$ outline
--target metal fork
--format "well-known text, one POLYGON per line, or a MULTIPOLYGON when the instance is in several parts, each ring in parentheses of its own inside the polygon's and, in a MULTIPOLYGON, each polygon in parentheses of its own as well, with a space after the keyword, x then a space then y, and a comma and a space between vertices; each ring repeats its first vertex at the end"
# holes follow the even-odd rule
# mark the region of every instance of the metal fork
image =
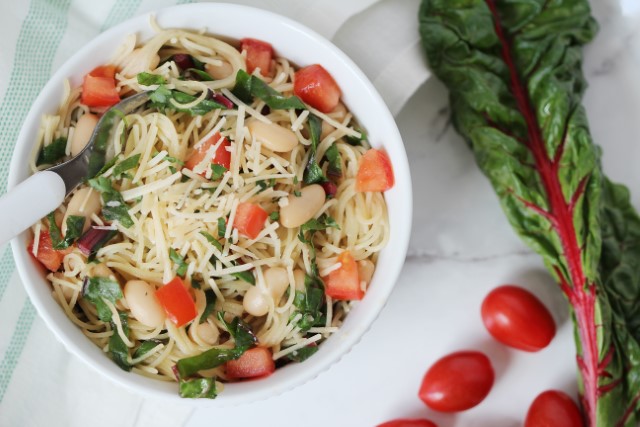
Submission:
POLYGON ((65 197, 73 191, 78 185, 95 176, 114 155, 113 134, 123 117, 139 108, 149 100, 149 92, 143 92, 127 98, 107 110, 98 122, 87 145, 78 155, 67 161, 36 173, 18 185, 0 198, 0 245, 5 243, 60 206, 63 202, 65 197))

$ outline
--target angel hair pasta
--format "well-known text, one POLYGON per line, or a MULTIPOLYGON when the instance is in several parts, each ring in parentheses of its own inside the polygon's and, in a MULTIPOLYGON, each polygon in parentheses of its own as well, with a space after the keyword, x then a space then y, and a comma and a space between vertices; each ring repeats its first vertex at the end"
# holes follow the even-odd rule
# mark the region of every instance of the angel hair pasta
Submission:
POLYGON ((28 250, 47 268, 53 296, 70 319, 120 367, 148 377, 178 382, 181 396, 214 398, 225 382, 267 376, 280 366, 305 361, 340 327, 354 300, 363 299, 374 271, 378 253, 390 236, 383 191, 394 185, 391 164, 383 152, 369 148, 366 135, 341 100, 340 89, 330 74, 319 64, 298 69, 261 40, 244 39, 236 46, 203 33, 156 28, 156 36, 138 45, 131 35, 110 62, 87 73, 80 87, 68 88, 58 112, 42 118, 41 130, 31 165, 34 172, 75 156, 85 148, 98 121, 109 107, 137 93, 147 92, 150 98, 141 108, 123 116, 109 143, 116 155, 97 174, 73 191, 58 209, 32 227, 34 239, 28 250))

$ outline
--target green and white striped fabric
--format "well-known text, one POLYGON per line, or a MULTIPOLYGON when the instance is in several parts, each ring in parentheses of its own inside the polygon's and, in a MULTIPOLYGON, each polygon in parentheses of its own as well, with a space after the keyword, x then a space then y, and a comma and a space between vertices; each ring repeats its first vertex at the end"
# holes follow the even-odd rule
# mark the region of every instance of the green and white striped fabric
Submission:
MULTIPOLYGON (((9 246, 0 249, 0 426, 81 425, 129 426, 150 425, 157 427, 183 425, 189 417, 190 409, 142 398, 103 379, 66 351, 38 317, 27 297, 14 268, 9 246)), ((131 17, 164 7, 192 2, 188 0, 35 0, 16 2, 5 0, 0 17, 0 166, 0 194, 5 193, 9 165, 15 141, 31 104, 52 73, 77 50, 101 32, 131 17)), ((367 0, 324 0, 320 2, 309 0, 243 0, 238 3, 264 8, 296 19, 331 39, 356 60, 380 90, 391 109, 396 112, 427 76, 423 66, 411 66, 413 61, 419 61, 417 33, 399 37, 397 32, 380 31, 384 26, 375 25, 365 37, 357 37, 368 25, 360 24, 357 14, 373 9, 372 16, 387 20, 395 12, 389 1, 367 0), (369 47, 363 44, 378 45, 375 57, 367 54, 369 47), (388 55, 380 55, 382 43, 388 55), (403 68, 414 74, 402 76, 403 68), (342 26, 351 17, 350 25, 342 26)), ((398 16, 398 20, 415 19, 415 11, 411 8, 411 16, 398 16)), ((418 0, 411 0, 417 10, 418 0)))

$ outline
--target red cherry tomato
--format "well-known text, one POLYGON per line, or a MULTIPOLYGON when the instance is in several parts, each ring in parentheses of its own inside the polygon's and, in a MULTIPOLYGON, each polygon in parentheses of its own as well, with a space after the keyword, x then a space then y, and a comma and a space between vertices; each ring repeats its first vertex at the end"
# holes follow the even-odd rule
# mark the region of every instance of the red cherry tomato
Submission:
POLYGON ((270 350, 261 346, 245 351, 239 359, 226 362, 226 371, 228 379, 239 379, 265 377, 271 375, 275 370, 275 364, 270 350))
POLYGON ((324 113, 328 113, 335 109, 339 102, 341 95, 341 91, 338 85, 326 69, 317 63, 297 70, 294 76, 294 94, 299 97, 302 101, 308 104, 324 113))
POLYGON ((554 390, 549 390, 538 395, 531 405, 528 411, 525 422, 525 427, 583 427, 584 425, 581 413, 576 404, 568 395, 560 391, 554 390))
POLYGON ((380 424, 376 427, 437 427, 437 425, 431 421, 426 419, 397 419, 380 424))
POLYGON ((488 394, 494 382, 494 370, 487 356, 477 351, 459 351, 443 357, 430 367, 425 375, 419 391, 419 398, 433 410, 444 412, 454 412, 466 410, 479 404, 488 394))
POLYGON ((536 352, 546 347, 554 337, 556 328, 553 318, 545 306, 532 294, 526 290, 516 286, 506 285, 497 288, 490 292, 482 303, 481 312, 483 323, 491 335, 500 342, 508 346, 525 351, 536 352))

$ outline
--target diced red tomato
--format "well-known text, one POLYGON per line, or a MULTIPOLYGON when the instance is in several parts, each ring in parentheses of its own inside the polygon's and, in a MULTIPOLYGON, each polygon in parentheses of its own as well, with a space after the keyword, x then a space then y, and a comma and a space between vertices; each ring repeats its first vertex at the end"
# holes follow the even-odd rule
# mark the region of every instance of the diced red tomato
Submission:
POLYGON ((104 77, 111 78, 115 79, 116 67, 115 65, 105 65, 101 66, 98 66, 88 74, 94 77, 104 77))
POLYGON ((190 322, 197 316, 197 312, 195 304, 192 298, 182 280, 178 276, 171 281, 157 290, 156 295, 164 309, 169 319, 178 327, 180 327, 190 322))
POLYGON ((394 175, 391 163, 387 155, 382 151, 375 149, 370 149, 362 156, 356 178, 356 190, 360 192, 375 191, 386 191, 393 187, 395 182, 394 175))
POLYGON ((269 214, 257 204, 246 202, 238 204, 234 220, 233 225, 238 231, 239 233, 252 239, 257 237, 264 227, 264 224, 269 214))
POLYGON ((247 350, 241 357, 236 360, 232 360, 226 363, 226 373, 229 379, 242 379, 264 377, 273 373, 275 369, 275 364, 270 350, 263 347, 257 347, 252 349, 247 350))
POLYGON ((376 427, 437 427, 437 425, 431 421, 426 419, 398 419, 389 421, 379 425, 376 427))
POLYGON ((120 98, 116 88, 115 75, 116 67, 112 65, 104 65, 96 68, 86 75, 84 79, 82 91, 81 102, 86 105, 92 107, 109 107, 119 102, 120 98))
POLYGON ((264 77, 270 74, 271 62, 273 55, 273 49, 270 44, 260 40, 249 38, 245 38, 241 40, 241 50, 246 51, 247 72, 251 74, 256 68, 260 68, 261 73, 264 77))
POLYGON ((341 94, 340 88, 328 71, 318 64, 314 64, 303 68, 294 73, 294 94, 300 98, 306 103, 324 113, 328 113, 335 109, 339 102, 341 94))
MULTIPOLYGON (((63 261, 63 259, 66 253, 62 251, 54 250, 52 246, 52 242, 49 231, 41 230, 39 237, 38 249, 36 259, 48 269, 53 272, 57 271, 60 267, 63 261)), ((28 252, 33 255, 33 250, 34 242, 32 241, 28 247, 28 252)))
POLYGON ((323 278, 325 286, 325 290, 326 294, 336 300, 361 300, 365 294, 360 285, 357 263, 353 257, 348 251, 344 251, 338 257, 338 261, 341 265, 339 269, 334 270, 327 276, 323 278))
MULTIPOLYGON (((209 139, 200 144, 191 154, 185 163, 185 167, 192 170, 203 160, 208 150, 218 142, 222 137, 218 132, 209 139)), ((226 149, 230 146, 230 142, 224 137, 224 141, 219 145, 211 162, 222 166, 228 169, 230 168, 231 158, 231 152, 226 149)), ((204 176, 204 173, 200 174, 204 176)))

